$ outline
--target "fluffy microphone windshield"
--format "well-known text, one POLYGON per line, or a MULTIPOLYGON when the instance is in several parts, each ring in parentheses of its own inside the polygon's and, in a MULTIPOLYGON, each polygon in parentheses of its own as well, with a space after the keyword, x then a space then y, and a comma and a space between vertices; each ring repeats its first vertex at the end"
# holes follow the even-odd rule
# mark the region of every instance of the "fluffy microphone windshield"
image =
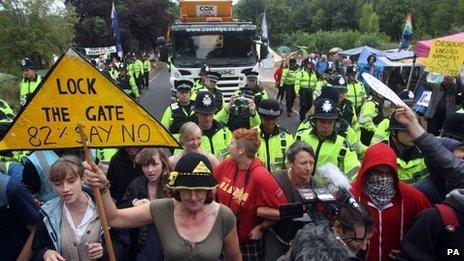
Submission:
POLYGON ((331 163, 327 163, 317 168, 316 172, 319 176, 323 178, 326 183, 326 186, 328 190, 332 193, 338 192, 337 191, 341 188, 343 188, 349 191, 351 187, 349 179, 347 178, 345 174, 341 172, 339 168, 335 165, 331 163))

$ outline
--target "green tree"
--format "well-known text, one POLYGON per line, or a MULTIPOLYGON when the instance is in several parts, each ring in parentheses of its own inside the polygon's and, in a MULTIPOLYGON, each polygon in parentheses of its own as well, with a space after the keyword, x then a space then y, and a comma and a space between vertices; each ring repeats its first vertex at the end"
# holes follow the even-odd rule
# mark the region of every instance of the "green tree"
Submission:
POLYGON ((402 30, 404 26, 405 18, 405 14, 413 10, 411 6, 413 1, 409 0, 379 0, 374 8, 374 9, 379 16, 379 20, 380 30, 389 36, 394 41, 399 41, 402 35, 402 30))
POLYGON ((319 9, 315 14, 312 19, 312 26, 314 31, 322 30, 326 29, 326 25, 327 21, 326 15, 324 11, 325 10, 319 9))
POLYGON ((254 24, 259 24, 262 22, 259 20, 261 16, 265 9, 265 1, 263 0, 240 0, 234 7, 234 16, 239 18, 240 20, 245 21, 251 22, 254 24))
POLYGON ((39 68, 50 64, 54 55, 59 55, 64 52, 66 48, 72 44, 74 36, 74 31, 73 26, 75 22, 76 18, 73 8, 67 7, 66 9, 55 11, 50 10, 53 0, 26 0, 20 1, 8 0, 0 1, 0 36, 0 71, 18 75, 20 74, 20 65, 19 61, 25 57, 31 57, 39 68))
POLYGON ((360 15, 358 22, 359 28, 361 32, 367 32, 378 33, 380 29, 379 28, 379 18, 377 14, 374 10, 373 6, 370 2, 366 4, 362 5, 360 15))

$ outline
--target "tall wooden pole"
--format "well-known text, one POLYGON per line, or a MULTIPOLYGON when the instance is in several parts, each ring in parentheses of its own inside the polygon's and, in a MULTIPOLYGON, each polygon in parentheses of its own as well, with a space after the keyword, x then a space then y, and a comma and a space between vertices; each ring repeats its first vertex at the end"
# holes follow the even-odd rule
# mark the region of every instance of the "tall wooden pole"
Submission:
MULTIPOLYGON (((99 186, 95 186, 91 189, 93 189, 93 195, 94 195, 98 213, 101 224, 103 231, 105 241, 105 245, 107 250, 110 261, 116 261, 113 247, 108 225, 101 195, 99 186)), ((85 155, 85 159, 88 164, 92 164, 93 160, 90 151, 87 146, 87 140, 84 134, 82 125, 78 123, 78 127, 85 155)))

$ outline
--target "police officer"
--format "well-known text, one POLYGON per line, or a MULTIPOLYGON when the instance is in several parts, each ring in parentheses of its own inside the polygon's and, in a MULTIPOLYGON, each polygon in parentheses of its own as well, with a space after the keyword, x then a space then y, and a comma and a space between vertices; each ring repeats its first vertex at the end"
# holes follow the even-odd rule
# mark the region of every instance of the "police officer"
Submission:
POLYGON ((204 84, 206 81, 208 72, 210 72, 210 67, 206 64, 205 64, 201 67, 199 75, 200 78, 194 82, 193 86, 192 91, 196 93, 200 90, 204 88, 204 84))
POLYGON ((282 74, 281 80, 280 83, 280 87, 285 89, 286 97, 286 102, 287 116, 291 118, 291 114, 294 101, 295 97, 295 92, 294 87, 295 81, 295 77, 297 73, 297 68, 296 61, 293 57, 289 60, 289 64, 288 68, 284 68, 282 74))
POLYGON ((167 129, 173 134, 177 134, 184 123, 195 120, 195 116, 191 100, 190 99, 190 93, 193 83, 187 80, 180 80, 175 82, 175 85, 177 97, 177 102, 172 103, 165 111, 162 118, 161 122, 164 126, 167 129))
POLYGON ((42 77, 36 73, 35 65, 33 63, 31 59, 27 58, 26 58, 21 61, 21 67, 23 71, 23 78, 20 83, 20 100, 21 104, 25 104, 27 96, 28 96, 32 93, 33 93, 40 83, 42 79, 42 77))
POLYGON ((348 76, 347 91, 346 96, 348 100, 350 100, 353 105, 355 109, 356 115, 359 115, 362 103, 367 99, 367 96, 364 87, 362 83, 358 81, 356 77, 358 72, 357 67, 356 67, 352 65, 347 67, 347 78, 348 76))
POLYGON ((194 108, 195 114, 197 118, 196 122, 202 131, 201 144, 200 148, 204 151, 209 152, 219 157, 223 157, 227 154, 227 150, 232 138, 232 133, 224 124, 214 119, 214 115, 218 108, 216 101, 214 100, 213 93, 205 91, 200 91, 195 99, 194 108))
MULTIPOLYGON (((347 140, 351 150, 355 151, 360 159, 364 152, 367 147, 361 143, 360 138, 359 127, 355 130, 347 120, 343 116, 341 109, 342 109, 339 102, 340 96, 340 92, 334 87, 330 86, 326 86, 321 89, 321 93, 318 99, 328 99, 332 100, 337 108, 338 119, 335 123, 335 130, 337 134, 341 136, 347 140)), ((307 129, 311 129, 313 127, 310 122, 311 120, 309 119, 302 122, 298 127, 297 132, 307 129)))
POLYGON ((9 123, 13 121, 14 117, 15 117, 14 112, 10 106, 9 107, 8 103, 1 99, 0 100, 0 123, 9 123))
POLYGON ((237 91, 234 96, 236 97, 241 96, 244 91, 248 91, 253 94, 254 98, 253 100, 258 108, 261 101, 261 100, 268 99, 268 95, 264 88, 259 85, 258 84, 258 77, 259 73, 255 71, 249 71, 245 73, 247 80, 247 81, 246 85, 238 90, 237 91))
POLYGON ((282 114, 282 110, 278 101, 273 99, 266 99, 261 101, 261 103, 258 109, 258 113, 261 119, 261 123, 259 127, 255 127, 259 130, 261 142, 258 150, 257 155, 272 174, 286 169, 285 153, 294 142, 292 135, 284 128, 278 125, 278 117, 282 114))
POLYGON ((371 94, 361 107, 359 118, 359 122, 361 131, 361 140, 364 145, 369 146, 372 138, 378 126, 381 121, 389 116, 392 110, 392 105, 390 101, 382 97, 373 91, 371 91, 371 94))
MULTIPOLYGON (((389 117, 384 119, 378 124, 378 125, 371 140, 371 144, 373 144, 382 141, 388 140, 390 133, 389 129, 390 121, 389 117)), ((404 103, 410 107, 414 106, 414 93, 411 91, 404 89, 406 90, 399 91, 398 96, 404 103)), ((427 127, 425 121, 419 121, 423 127, 427 127)))
POLYGON ((133 65, 134 74, 133 75, 135 79, 137 87, 138 87, 139 91, 141 90, 143 85, 142 85, 144 70, 144 65, 141 59, 142 59, 141 54, 137 54, 139 55, 133 56, 135 57, 133 65))
POLYGON ((208 71, 206 75, 206 78, 203 83, 204 87, 200 89, 194 90, 194 91, 191 96, 192 101, 193 100, 197 100, 196 99, 197 94, 201 91, 208 91, 212 93, 213 94, 213 98, 216 102, 216 106, 218 106, 218 111, 222 109, 225 105, 225 101, 221 91, 217 88, 217 83, 221 77, 221 74, 217 72, 208 71))
POLYGON ((351 150, 348 142, 342 136, 338 135, 335 129, 335 124, 338 118, 338 115, 335 103, 332 100, 323 98, 316 101, 314 114, 311 119, 312 128, 297 132, 295 139, 304 141, 310 145, 315 151, 316 167, 319 167, 328 162, 332 163, 338 166, 349 178, 354 176, 359 169, 360 163, 355 152, 351 150))
POLYGON ((137 85, 136 86, 136 81, 132 74, 127 70, 126 64, 122 63, 120 63, 119 72, 119 74, 116 80, 116 81, 121 88, 129 95, 133 98, 137 99, 140 97, 137 85))
MULTIPOLYGON (((232 131, 241 128, 245 128, 249 129, 257 126, 260 124, 260 120, 259 116, 256 112, 255 95, 256 93, 254 89, 244 88, 240 88, 240 96, 235 96, 231 97, 230 101, 223 109, 219 111, 215 118, 225 124, 232 131)), ((259 97, 258 102, 262 101, 259 97)))
POLYGON ((310 60, 306 59, 302 63, 304 68, 296 74, 294 87, 296 94, 299 94, 300 100, 300 112, 299 110, 300 118, 300 122, 303 122, 305 120, 307 112, 311 109, 313 102, 313 91, 315 90, 317 83, 317 74, 314 70, 314 64, 310 60))
POLYGON ((151 68, 151 62, 149 59, 148 54, 143 56, 143 66, 144 72, 143 77, 143 81, 142 81, 144 89, 147 89, 149 86, 149 76, 151 68))
POLYGON ((347 121, 353 129, 359 131, 359 127, 358 125, 354 107, 350 100, 346 99, 347 89, 347 85, 345 80, 342 76, 337 73, 337 74, 333 76, 330 85, 336 89, 338 93, 338 104, 337 106, 341 114, 341 117, 347 121))
POLYGON ((413 183, 421 179, 425 178, 428 174, 423 155, 414 144, 407 128, 397 121, 395 112, 393 112, 389 118, 389 128, 390 134, 387 142, 389 145, 395 152, 397 156, 398 171, 400 180, 409 183, 413 183))

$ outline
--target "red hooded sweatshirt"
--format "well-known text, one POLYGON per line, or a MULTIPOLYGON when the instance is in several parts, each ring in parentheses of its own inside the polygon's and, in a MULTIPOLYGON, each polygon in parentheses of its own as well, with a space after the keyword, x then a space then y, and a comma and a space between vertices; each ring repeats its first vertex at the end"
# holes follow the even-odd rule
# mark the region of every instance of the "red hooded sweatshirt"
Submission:
POLYGON ((396 159, 396 155, 392 148, 384 143, 378 143, 373 145, 366 150, 362 164, 358 174, 355 180, 352 184, 352 192, 356 199, 368 206, 369 210, 375 221, 375 227, 376 229, 370 242, 367 260, 390 260, 389 254, 392 249, 399 249, 399 243, 412 224, 414 218, 418 213, 427 208, 431 207, 431 205, 423 193, 406 183, 399 181, 398 176, 396 159), (396 185, 396 193, 392 201, 384 209, 380 210, 371 202, 369 197, 363 191, 363 187, 368 170, 379 165, 386 165, 392 168, 396 173, 395 177, 396 185))

